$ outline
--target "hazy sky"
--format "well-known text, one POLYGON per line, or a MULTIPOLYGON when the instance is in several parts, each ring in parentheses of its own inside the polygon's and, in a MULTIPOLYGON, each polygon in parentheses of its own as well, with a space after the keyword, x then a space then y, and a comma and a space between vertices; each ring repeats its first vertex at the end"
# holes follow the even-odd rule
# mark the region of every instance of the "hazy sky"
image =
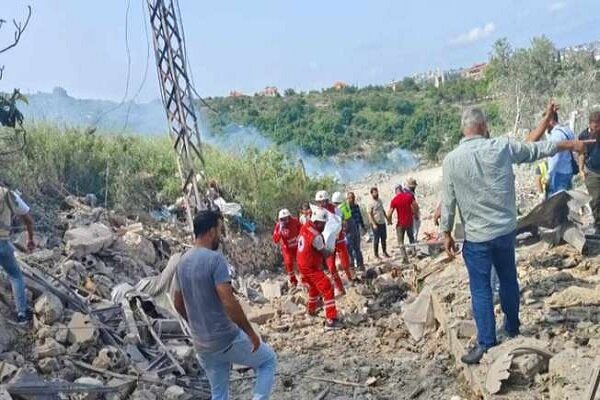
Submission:
MULTIPOLYGON (((232 89, 252 93, 268 85, 301 90, 331 86, 337 80, 359 85, 384 83, 414 73, 433 69, 467 66, 486 59, 492 44, 497 38, 506 37, 517 47, 526 46, 533 36, 544 34, 561 47, 600 39, 600 3, 596 0, 456 0, 452 1, 374 0, 218 0, 180 0, 189 55, 198 91, 204 96, 225 95, 232 89)), ((6 66, 4 79, 0 83, 0 92, 19 87, 27 92, 51 90, 55 86, 62 86, 75 97, 121 100, 125 91, 127 64, 125 41, 127 0, 0 0, 0 18, 9 19, 25 15, 25 4, 33 5, 33 18, 18 47, 0 56, 0 64, 6 66)), ((144 22, 146 18, 146 0, 130 0, 128 27, 132 61, 129 97, 136 93, 144 75, 147 43, 144 22)), ((148 78, 138 99, 143 101, 159 97, 154 59, 151 52, 148 78)), ((0 31, 0 48, 12 38, 8 22, 0 31)))

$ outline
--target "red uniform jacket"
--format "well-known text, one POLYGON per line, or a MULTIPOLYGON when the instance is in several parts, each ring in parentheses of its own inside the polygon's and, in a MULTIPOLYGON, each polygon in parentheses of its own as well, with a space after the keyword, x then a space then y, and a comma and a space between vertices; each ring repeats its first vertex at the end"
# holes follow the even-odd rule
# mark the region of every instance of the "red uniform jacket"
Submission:
POLYGON ((291 217, 288 223, 283 228, 281 223, 277 223, 274 228, 273 235, 273 241, 281 245, 282 250, 287 251, 295 251, 297 247, 298 241, 298 236, 300 232, 301 225, 298 219, 291 217))
POLYGON ((310 269, 321 268, 324 259, 322 253, 312 246, 314 238, 322 234, 313 227, 312 221, 302 226, 298 240, 297 263, 300 270, 305 269, 310 269))

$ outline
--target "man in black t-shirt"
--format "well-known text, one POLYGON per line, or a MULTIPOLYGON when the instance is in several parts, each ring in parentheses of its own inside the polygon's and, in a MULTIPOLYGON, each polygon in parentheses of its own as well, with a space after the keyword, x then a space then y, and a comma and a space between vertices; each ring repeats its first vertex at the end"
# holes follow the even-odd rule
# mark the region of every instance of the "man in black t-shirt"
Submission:
POLYGON ((579 136, 580 140, 596 139, 596 142, 587 144, 586 151, 586 155, 579 155, 579 167, 580 173, 585 182, 588 192, 591 197, 590 206, 592 210, 596 232, 600 234, 600 139, 600 110, 595 110, 590 113, 589 118, 588 128, 581 132, 579 136))

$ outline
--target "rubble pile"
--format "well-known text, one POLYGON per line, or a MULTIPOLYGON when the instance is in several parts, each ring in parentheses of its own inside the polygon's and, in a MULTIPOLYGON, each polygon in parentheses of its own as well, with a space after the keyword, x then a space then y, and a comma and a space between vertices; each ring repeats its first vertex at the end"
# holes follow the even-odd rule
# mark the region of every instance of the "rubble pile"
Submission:
MULTIPOLYGON (((0 280, 3 289, 0 296, 0 382, 11 395, 37 396, 42 393, 56 397, 60 393, 74 399, 201 399, 210 397, 208 383, 196 360, 187 324, 172 311, 170 291, 176 264, 182 252, 190 248, 190 241, 182 223, 141 223, 102 208, 88 206, 75 197, 67 197, 51 231, 37 237, 40 248, 30 254, 17 253, 24 274, 34 314, 33 328, 23 328, 9 322, 6 317, 12 313, 11 289, 7 279, 0 280)), ((271 239, 230 235, 225 251, 234 266, 243 265, 245 273, 277 265, 277 252, 265 243, 271 239)))

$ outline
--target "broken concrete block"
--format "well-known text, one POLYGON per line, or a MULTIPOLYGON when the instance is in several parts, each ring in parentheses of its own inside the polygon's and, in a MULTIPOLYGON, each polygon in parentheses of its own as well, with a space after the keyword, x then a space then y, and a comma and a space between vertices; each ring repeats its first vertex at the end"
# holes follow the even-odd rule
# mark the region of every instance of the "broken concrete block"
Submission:
POLYGON ((554 400, 573 399, 583 399, 586 388, 589 384, 590 377, 590 373, 595 362, 594 358, 587 356, 580 350, 574 348, 570 348, 562 351, 550 359, 549 366, 549 375, 551 380, 557 382, 561 382, 561 385, 550 385, 550 399, 554 400))
POLYGON ((295 303, 290 299, 291 300, 286 300, 281 306, 281 311, 286 314, 293 315, 297 315, 303 313, 303 310, 295 303))
POLYGON ((0 364, 0 383, 3 383, 14 376, 19 369, 18 367, 12 364, 5 361, 1 361, 0 364))
POLYGON ((260 325, 264 324, 276 315, 276 310, 269 305, 265 305, 260 308, 255 306, 250 305, 244 302, 240 302, 246 314, 249 321, 256 324, 260 325))
POLYGON ((134 392, 133 393, 130 398, 132 400, 157 400, 157 399, 156 395, 149 390, 141 390, 139 389, 134 392))
POLYGON ((105 395, 106 400, 126 400, 136 387, 136 382, 133 380, 126 380, 118 378, 114 378, 107 382, 107 386, 112 387, 118 388, 117 392, 109 393, 105 395))
MULTIPOLYGON (((98 400, 102 399, 103 394, 99 393, 79 393, 81 394, 71 395, 71 399, 76 400, 98 400)), ((82 377, 77 379, 74 383, 78 384, 98 386, 103 386, 103 382, 97 379, 90 377, 82 377)))
POLYGON ((97 368, 110 370, 115 372, 119 372, 124 370, 127 366, 128 362, 126 357, 124 353, 119 349, 113 346, 107 346, 100 350, 97 357, 93 361, 92 365, 97 368))
POLYGON ((153 265, 156 261, 157 256, 153 243, 149 240, 135 232, 127 232, 116 240, 113 245, 113 249, 126 254, 137 260, 140 260, 146 264, 153 265))
POLYGON ((451 328, 456 330, 457 338, 461 339, 469 339, 477 335, 477 330, 474 321, 470 320, 458 320, 452 324, 451 328))
POLYGON ((600 290, 597 288, 588 288, 576 286, 571 286, 560 292, 553 294, 550 298, 546 300, 546 304, 552 308, 561 308, 583 306, 595 306, 600 305, 600 290))
POLYGON ((548 372, 548 359, 543 357, 538 354, 523 354, 523 355, 514 356, 510 370, 510 376, 508 380, 508 384, 523 385, 528 385, 534 382, 536 375, 548 372))
POLYGON ((60 299, 56 296, 50 293, 45 293, 39 297, 34 306, 34 311, 40 322, 47 325, 51 325, 55 322, 61 319, 64 309, 64 307, 60 299))
POLYGON ((269 279, 261 283, 261 288, 263 295, 266 299, 271 300, 281 297, 281 293, 282 283, 278 281, 273 281, 269 279))
POLYGON ((38 364, 39 370, 44 374, 49 374, 53 372, 57 371, 60 369, 60 365, 57 359, 53 357, 47 357, 49 358, 44 358, 39 361, 38 364))
POLYGON ((166 400, 186 400, 191 398, 191 395, 187 394, 182 387, 174 385, 168 387, 165 391, 162 397, 166 400))
POLYGON ((92 225, 79 227, 66 231, 64 235, 64 240, 66 243, 67 252, 72 252, 77 257, 82 257, 89 254, 93 254, 109 247, 115 241, 115 236, 110 228, 100 223, 93 223, 92 225))
POLYGON ((56 357, 62 355, 66 353, 66 348, 62 345, 52 338, 46 338, 43 345, 37 346, 34 350, 34 354, 35 358, 40 359, 51 357, 56 357))
POLYGON ((94 343, 98 336, 98 331, 89 316, 76 312, 73 315, 68 325, 69 331, 69 342, 82 346, 88 345, 94 343))
POLYGON ((66 325, 58 323, 53 326, 56 330, 55 336, 54 337, 56 341, 66 346, 70 345, 69 340, 69 330, 66 325))

